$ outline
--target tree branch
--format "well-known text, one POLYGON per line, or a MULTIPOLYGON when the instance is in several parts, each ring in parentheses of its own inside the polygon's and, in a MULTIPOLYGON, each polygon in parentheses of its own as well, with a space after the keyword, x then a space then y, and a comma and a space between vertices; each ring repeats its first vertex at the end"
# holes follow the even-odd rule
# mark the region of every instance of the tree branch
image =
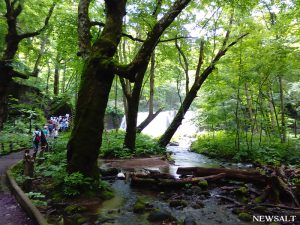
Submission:
POLYGON ((160 43, 172 41, 182 39, 195 39, 198 37, 184 36, 179 36, 181 37, 177 37, 163 40, 158 41, 158 43, 160 43))
POLYGON ((205 41, 201 40, 200 47, 200 51, 197 67, 195 77, 195 79, 199 79, 198 78, 200 74, 200 71, 203 63, 204 53, 204 42, 205 41))
POLYGON ((91 21, 90 24, 90 26, 97 26, 104 27, 105 25, 105 23, 97 21, 91 21))
POLYGON ((28 79, 30 75, 29 74, 25 74, 14 70, 10 71, 12 72, 12 77, 18 77, 24 79, 28 79))
MULTIPOLYGON (((156 23, 148 34, 146 39, 133 60, 130 64, 121 68, 116 68, 116 74, 123 77, 130 76, 131 80, 135 80, 135 77, 139 70, 145 67, 149 62, 151 55, 155 48, 162 34, 165 30, 173 21, 178 15, 188 4, 192 0, 176 0, 175 2, 168 12, 156 23)), ((142 77, 145 74, 140 73, 142 77)))
POLYGON ((40 29, 34 32, 25 33, 17 36, 21 40, 27 38, 33 37, 38 35, 45 30, 48 25, 49 21, 51 17, 56 4, 57 3, 53 3, 49 10, 49 11, 46 18, 45 19, 44 26, 40 29))

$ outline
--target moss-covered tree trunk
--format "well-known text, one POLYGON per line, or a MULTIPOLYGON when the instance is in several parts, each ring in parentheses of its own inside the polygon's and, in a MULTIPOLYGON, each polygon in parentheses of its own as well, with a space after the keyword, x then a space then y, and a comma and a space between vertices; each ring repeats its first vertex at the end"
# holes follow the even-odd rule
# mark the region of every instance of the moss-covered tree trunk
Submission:
MULTIPOLYGON (((68 163, 67 168, 70 173, 79 171, 87 176, 99 178, 97 163, 99 149, 101 146, 105 111, 114 76, 114 72, 111 67, 111 63, 116 52, 121 37, 122 25, 122 19, 125 14, 125 0, 111 0, 106 2, 106 24, 101 35, 89 50, 89 54, 85 60, 85 66, 82 73, 81 79, 81 83, 76 107, 74 125, 68 145, 67 160, 68 163)), ((82 4, 90 1, 81 1, 82 4)))
POLYGON ((99 65, 91 60, 86 62, 85 70, 83 72, 83 76, 77 102, 75 115, 74 126, 72 130, 72 134, 68 144, 68 152, 67 156, 68 162, 68 168, 69 172, 79 171, 88 176, 97 177, 98 173, 97 161, 99 149, 101 145, 103 129, 103 121, 108 100, 109 94, 114 76, 112 72, 108 71, 100 65, 99 65))
MULTIPOLYGON (((90 0, 80 0, 78 10, 78 27, 80 55, 85 58, 85 67, 81 76, 81 83, 76 108, 74 125, 68 145, 67 160, 67 168, 70 173, 79 171, 86 175, 94 178, 98 178, 98 171, 97 162, 98 152, 101 145, 104 122, 104 115, 107 104, 110 91, 114 76, 116 74, 133 82, 144 78, 138 75, 140 74, 144 75, 152 53, 156 46, 160 37, 164 31, 173 21, 185 6, 186 7, 190 0, 177 0, 166 14, 155 24, 138 52, 132 62, 125 66, 121 66, 115 63, 113 59, 118 47, 122 33, 122 19, 125 14, 125 10, 126 0, 105 0, 105 7, 106 18, 104 27, 102 33, 92 46, 91 41, 90 28, 92 24, 89 19, 88 12, 90 0)), ((131 98, 134 104, 138 104, 139 96, 131 98)))

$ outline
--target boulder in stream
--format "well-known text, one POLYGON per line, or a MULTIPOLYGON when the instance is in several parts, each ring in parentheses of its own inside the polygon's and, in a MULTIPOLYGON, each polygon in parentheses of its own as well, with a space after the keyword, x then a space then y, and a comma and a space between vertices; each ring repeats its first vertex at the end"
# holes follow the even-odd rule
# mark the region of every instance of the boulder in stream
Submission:
POLYGON ((149 214, 148 219, 151 222, 155 222, 172 221, 176 221, 176 218, 175 218, 168 212, 161 210, 156 210, 149 214))

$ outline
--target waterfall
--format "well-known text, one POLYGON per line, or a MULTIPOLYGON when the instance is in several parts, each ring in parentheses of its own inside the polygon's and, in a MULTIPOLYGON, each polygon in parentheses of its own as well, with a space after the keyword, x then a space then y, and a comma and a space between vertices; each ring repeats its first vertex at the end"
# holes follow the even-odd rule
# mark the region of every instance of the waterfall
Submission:
MULTIPOLYGON (((142 133, 155 137, 161 136, 166 130, 169 126, 174 118, 176 114, 176 111, 172 110, 174 111, 164 111, 158 114, 158 115, 142 132, 142 133)), ((192 121, 193 119, 196 115, 196 113, 192 111, 188 111, 185 115, 185 117, 183 121, 182 120, 182 125, 178 128, 176 134, 175 132, 175 136, 191 136, 197 133, 198 129, 194 122, 192 121)), ((137 121, 137 125, 138 125, 148 116, 148 112, 139 112, 138 115, 137 121)), ((125 130, 126 128, 126 120, 125 116, 123 116, 120 128, 121 129, 125 130)))

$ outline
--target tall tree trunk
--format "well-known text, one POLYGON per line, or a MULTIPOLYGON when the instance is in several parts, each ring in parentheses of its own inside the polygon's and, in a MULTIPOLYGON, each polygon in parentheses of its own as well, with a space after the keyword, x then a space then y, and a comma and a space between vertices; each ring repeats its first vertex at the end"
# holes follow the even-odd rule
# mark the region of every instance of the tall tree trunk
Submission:
POLYGON ((59 54, 58 52, 56 57, 55 64, 54 77, 53 92, 56 97, 59 93, 60 79, 60 63, 59 54))
POLYGON ((249 116, 249 120, 251 125, 251 130, 253 125, 254 127, 255 125, 255 124, 253 120, 254 118, 253 110, 252 101, 252 97, 249 92, 248 82, 244 82, 246 83, 244 85, 247 102, 247 108, 249 116))
POLYGON ((61 91, 63 94, 66 90, 66 76, 67 64, 65 61, 63 68, 62 79, 61 87, 61 91))
POLYGON ((139 71, 137 76, 138 78, 135 82, 132 92, 131 97, 127 98, 128 108, 128 115, 126 127, 126 132, 124 142, 124 147, 130 149, 132 152, 135 148, 136 142, 137 125, 137 121, 139 104, 140 97, 143 81, 144 75, 147 69, 147 65, 143 65, 145 66, 139 71))
POLYGON ((185 75, 185 90, 186 94, 188 93, 189 89, 189 64, 187 58, 182 50, 179 45, 177 40, 175 40, 175 45, 179 53, 179 60, 180 64, 184 71, 185 75), (183 62, 182 63, 181 57, 183 58, 183 62))
POLYGON ((59 93, 59 70, 58 65, 55 66, 54 77, 54 81, 53 92, 56 97, 59 93))
MULTIPOLYGON (((131 95, 127 95, 127 100, 128 112, 127 119, 126 132, 124 142, 124 147, 130 149, 132 152, 136 146, 136 133, 141 131, 148 123, 150 114, 153 115, 153 107, 154 79, 154 75, 155 53, 154 48, 151 57, 150 79, 150 89, 149 112, 149 116, 142 123, 142 127, 137 128, 137 122, 139 103, 142 87, 143 80, 148 66, 148 63, 141 67, 138 72, 136 78, 137 76, 131 95), (152 87, 151 85, 152 81, 152 87)), ((161 8, 162 0, 158 0, 156 3, 156 6, 151 16, 156 20, 161 8)))
MULTIPOLYGON (((238 83, 237 91, 236 104, 235 114, 236 126, 236 133, 235 146, 238 152, 240 152, 240 136, 241 138, 240 129, 241 131, 240 126, 241 128, 240 123, 239 113, 240 105, 240 81, 241 79, 239 74, 238 83)), ((252 134, 253 136, 253 131, 252 134)))
POLYGON ((137 130, 138 133, 142 132, 142 130, 146 128, 158 115, 162 110, 163 109, 159 109, 155 114, 154 111, 154 92, 155 84, 154 80, 155 76, 155 51, 154 51, 151 57, 150 70, 150 83, 149 87, 150 91, 149 102, 149 107, 148 114, 147 118, 138 125, 137 130))
POLYGON ((286 142, 286 131, 285 116, 284 99, 283 87, 283 83, 282 78, 283 77, 279 76, 278 81, 279 81, 280 95, 280 103, 281 115, 280 113, 281 117, 281 142, 284 143, 286 142))
POLYGON ((101 35, 96 41, 91 50, 91 54, 86 58, 84 67, 81 78, 81 82, 77 102, 73 130, 68 144, 67 161, 67 168, 70 173, 78 171, 85 175, 97 179, 99 175, 97 163, 98 154, 102 141, 102 135, 104 127, 104 119, 105 111, 108 101, 109 95, 114 77, 114 72, 109 66, 110 61, 112 60, 117 50, 121 35, 122 29, 122 19, 125 14, 125 10, 126 0, 105 1, 106 9, 106 25, 101 35))
POLYGON ((51 73, 51 69, 49 61, 47 63, 48 70, 47 74, 46 89, 46 93, 48 96, 49 92, 49 84, 51 73))
POLYGON ((102 140, 103 126, 103 121, 110 91, 114 77, 113 73, 106 71, 106 69, 96 64, 91 60, 87 60, 83 74, 77 101, 74 124, 71 137, 68 144, 68 152, 67 156, 68 164, 68 171, 71 172, 79 171, 88 176, 98 178, 98 172, 97 159, 102 140))
POLYGON ((46 34, 46 35, 41 41, 40 49, 38 55, 37 59, 36 60, 32 74, 32 76, 37 77, 38 77, 39 71, 40 73, 39 68, 43 54, 44 54, 46 45, 48 41, 48 34, 46 34))
POLYGON ((3 130, 4 123, 6 122, 8 114, 8 87, 9 87, 11 82, 1 82, 0 80, 0 131, 3 130))

